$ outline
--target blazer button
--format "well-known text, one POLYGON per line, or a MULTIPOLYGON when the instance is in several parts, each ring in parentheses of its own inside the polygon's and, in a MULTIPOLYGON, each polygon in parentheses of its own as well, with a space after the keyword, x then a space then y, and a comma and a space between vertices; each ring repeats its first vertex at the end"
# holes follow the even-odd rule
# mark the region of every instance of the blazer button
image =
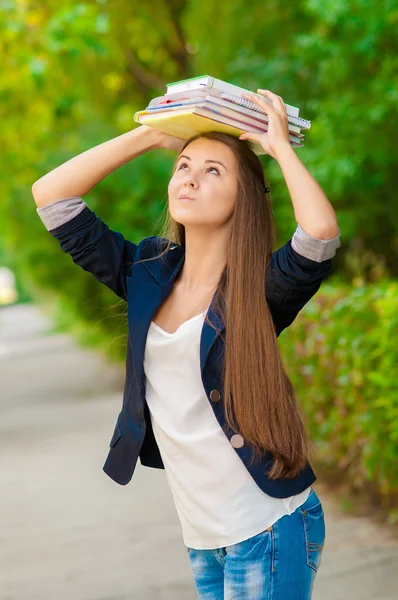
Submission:
POLYGON ((243 446, 244 444, 244 438, 239 434, 235 434, 231 437, 230 441, 231 445, 235 448, 239 448, 243 446))
POLYGON ((216 389, 212 389, 210 393, 210 399, 214 402, 215 402, 219 401, 221 396, 219 391, 216 389))

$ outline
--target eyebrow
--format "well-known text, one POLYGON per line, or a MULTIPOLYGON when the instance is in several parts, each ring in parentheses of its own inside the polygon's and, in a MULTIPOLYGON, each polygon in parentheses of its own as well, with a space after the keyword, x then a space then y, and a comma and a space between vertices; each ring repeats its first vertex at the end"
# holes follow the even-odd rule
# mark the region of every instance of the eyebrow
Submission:
MULTIPOLYGON (((225 166, 222 162, 210 159, 203 162, 207 163, 211 162, 216 163, 221 165, 227 170, 225 166)), ((191 158, 189 156, 185 155, 180 155, 177 162, 182 158, 187 158, 185 159, 191 160, 191 158)))

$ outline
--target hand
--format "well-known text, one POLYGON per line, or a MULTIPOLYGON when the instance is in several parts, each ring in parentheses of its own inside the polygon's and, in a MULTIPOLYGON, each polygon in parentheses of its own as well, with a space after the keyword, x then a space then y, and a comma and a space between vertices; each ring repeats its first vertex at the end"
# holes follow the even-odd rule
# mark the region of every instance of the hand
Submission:
POLYGON ((288 145, 291 147, 288 126, 288 119, 285 105, 283 99, 279 96, 268 90, 257 89, 257 92, 263 95, 267 98, 272 101, 272 104, 260 98, 255 94, 251 92, 242 95, 258 105, 266 112, 268 119, 268 129, 267 133, 261 134, 250 132, 245 132, 238 138, 242 140, 245 139, 258 142, 270 156, 277 159, 278 151, 288 145))
POLYGON ((179 152, 182 150, 184 143, 185 145, 186 140, 164 133, 159 131, 159 138, 158 147, 160 148, 172 150, 179 152))
POLYGON ((153 127, 141 124, 137 129, 143 132, 150 142, 152 148, 161 148, 175 150, 178 152, 180 152, 185 142, 185 140, 164 133, 157 129, 153 127))

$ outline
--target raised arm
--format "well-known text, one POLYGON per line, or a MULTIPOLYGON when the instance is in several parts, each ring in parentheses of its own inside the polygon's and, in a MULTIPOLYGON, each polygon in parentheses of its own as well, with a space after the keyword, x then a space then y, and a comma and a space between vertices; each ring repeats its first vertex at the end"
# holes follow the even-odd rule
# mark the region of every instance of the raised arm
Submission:
POLYGON ((340 229, 338 229, 338 235, 333 238, 326 240, 313 237, 303 230, 299 224, 297 228, 290 240, 272 254, 265 278, 265 295, 272 314, 277 336, 293 322, 299 312, 309 300, 313 297, 320 287, 322 282, 330 273, 331 260, 340 246, 340 229))
POLYGON ((42 177, 33 184, 32 192, 36 205, 40 208, 64 198, 84 196, 97 184, 112 172, 131 160, 150 150, 160 147, 161 133, 152 128, 142 125, 128 132, 94 147, 69 160, 42 177))
POLYGON ((158 148, 179 149, 183 141, 146 126, 140 126, 135 129, 92 148, 71 159, 44 176, 33 184, 32 191, 37 207, 37 213, 52 236, 57 239, 62 250, 70 255, 74 263, 94 275, 96 279, 114 291, 121 298, 127 301, 126 280, 134 261, 138 245, 125 239, 122 234, 111 229, 89 208, 83 198, 95 185, 116 169, 136 157, 150 150, 158 148))
POLYGON ((267 153, 277 160, 284 176, 290 195, 298 227, 291 240, 272 254, 265 278, 265 294, 272 313, 277 335, 293 321, 300 310, 317 292, 323 279, 329 274, 331 267, 331 260, 340 244, 340 231, 334 209, 320 186, 301 161, 290 144, 287 115, 283 99, 269 90, 256 90, 272 101, 270 105, 252 93, 246 96, 261 106, 268 115, 269 123, 268 134, 244 133, 239 138, 253 140, 262 144, 267 153))

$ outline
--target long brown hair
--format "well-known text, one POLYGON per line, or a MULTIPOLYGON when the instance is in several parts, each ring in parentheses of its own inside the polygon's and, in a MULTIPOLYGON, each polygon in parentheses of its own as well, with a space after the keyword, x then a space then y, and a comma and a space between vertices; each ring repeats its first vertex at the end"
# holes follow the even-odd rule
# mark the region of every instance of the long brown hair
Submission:
MULTIPOLYGON (((225 325, 225 355, 222 363, 223 393, 226 421, 231 428, 241 434, 246 442, 253 445, 252 465, 261 459, 265 451, 271 452, 274 460, 267 474, 270 479, 294 477, 305 467, 307 459, 314 449, 304 425, 292 382, 287 375, 279 349, 272 317, 265 295, 265 275, 276 240, 276 228, 269 193, 264 192, 265 181, 262 164, 256 155, 244 141, 227 134, 216 132, 206 132, 194 136, 187 140, 182 150, 196 139, 203 138, 224 142, 236 156, 238 167, 237 177, 238 181, 237 198, 232 219, 226 266, 222 274, 213 300, 215 310, 219 312, 225 325)), ((173 219, 168 209, 159 236, 167 240, 166 246, 156 258, 163 256, 174 242, 185 248, 185 227, 173 219)), ((174 174, 178 156, 172 169, 174 174)))

